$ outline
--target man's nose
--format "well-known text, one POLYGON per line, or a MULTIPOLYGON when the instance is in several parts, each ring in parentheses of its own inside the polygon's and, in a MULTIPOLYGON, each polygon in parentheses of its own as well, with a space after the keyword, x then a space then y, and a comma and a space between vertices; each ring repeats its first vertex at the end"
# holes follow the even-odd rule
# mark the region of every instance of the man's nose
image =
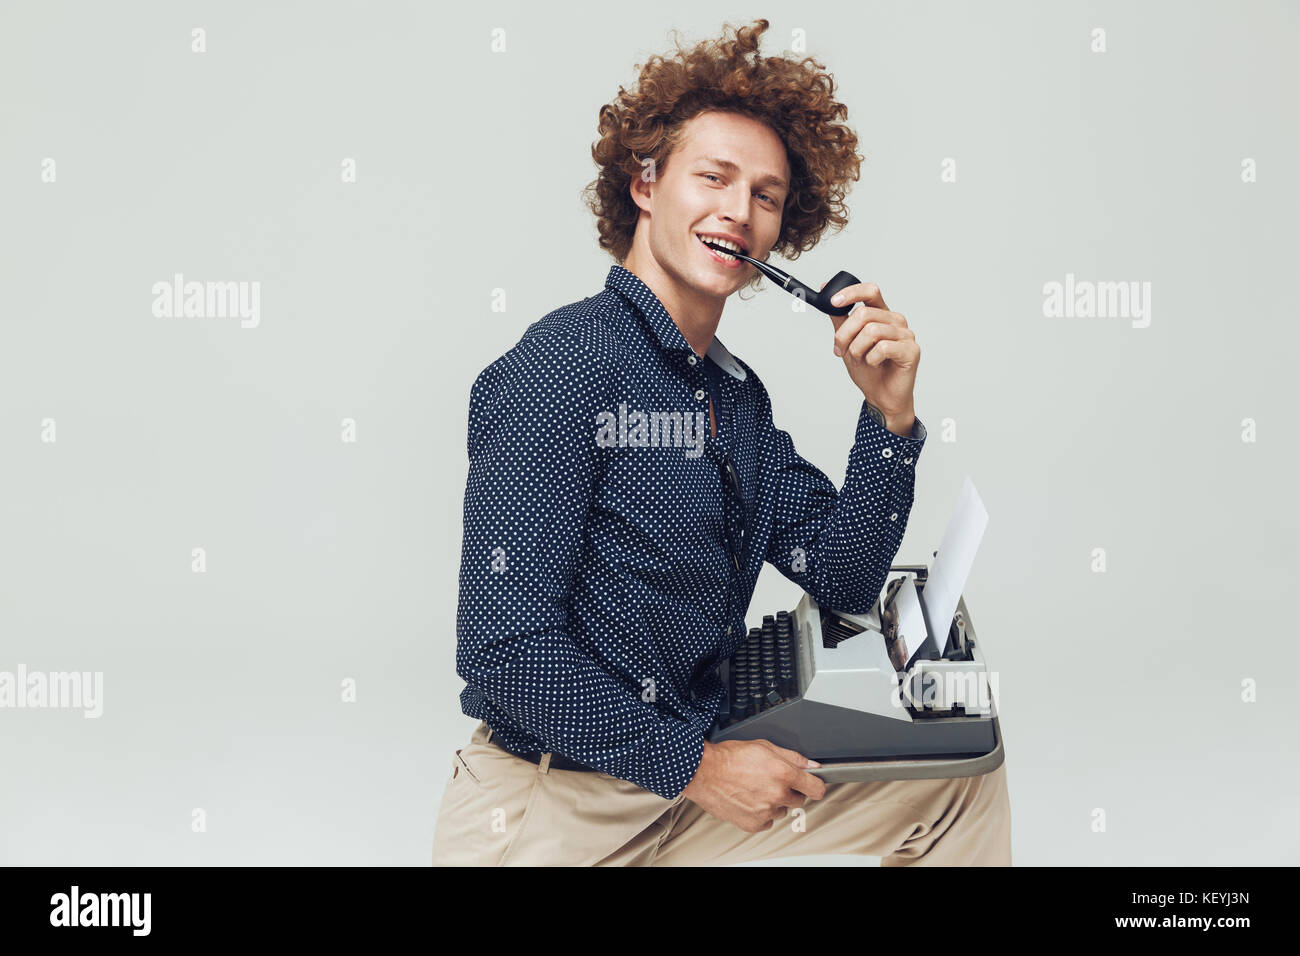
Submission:
POLYGON ((743 188, 736 188, 731 193, 728 209, 729 214, 724 213, 722 217, 725 221, 731 222, 741 227, 747 227, 750 215, 750 199, 748 190, 743 188))

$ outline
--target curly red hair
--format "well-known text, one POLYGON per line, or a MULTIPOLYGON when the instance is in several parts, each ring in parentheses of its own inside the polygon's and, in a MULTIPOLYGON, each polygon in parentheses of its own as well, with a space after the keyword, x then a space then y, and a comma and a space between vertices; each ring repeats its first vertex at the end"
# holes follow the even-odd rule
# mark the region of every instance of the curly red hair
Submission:
POLYGON ((841 230, 848 220, 844 198, 851 182, 859 179, 863 157, 857 153, 858 136, 839 121, 847 118, 848 108, 834 98, 835 82, 822 63, 809 56, 801 60, 758 56, 759 41, 770 22, 758 18, 752 27, 724 28, 723 38, 701 42, 687 52, 676 39, 677 53, 671 59, 655 54, 643 65, 634 91, 620 87, 616 101, 599 109, 599 140, 592 145, 592 156, 599 169, 598 178, 584 189, 588 204, 596 216, 600 245, 622 263, 630 251, 640 211, 628 193, 632 177, 641 176, 647 156, 660 174, 680 140, 683 126, 696 115, 713 110, 740 114, 766 123, 784 143, 792 179, 783 207, 781 232, 772 252, 792 260, 815 246, 828 226, 841 230))

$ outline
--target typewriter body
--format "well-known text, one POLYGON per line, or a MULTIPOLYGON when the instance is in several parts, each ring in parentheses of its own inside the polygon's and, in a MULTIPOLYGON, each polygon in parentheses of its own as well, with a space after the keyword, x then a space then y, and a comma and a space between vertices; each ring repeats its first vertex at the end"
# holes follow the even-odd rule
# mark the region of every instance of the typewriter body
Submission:
POLYGON ((884 595, 868 614, 854 615, 823 608, 807 592, 794 610, 765 616, 732 657, 719 662, 718 672, 727 693, 710 737, 712 741, 765 739, 818 760, 824 766, 812 772, 831 782, 971 776, 990 772, 1002 764, 1003 750, 992 684, 963 598, 959 598, 951 621, 922 623, 918 615, 902 613, 909 601, 913 607, 927 580, 927 566, 891 566, 884 595))

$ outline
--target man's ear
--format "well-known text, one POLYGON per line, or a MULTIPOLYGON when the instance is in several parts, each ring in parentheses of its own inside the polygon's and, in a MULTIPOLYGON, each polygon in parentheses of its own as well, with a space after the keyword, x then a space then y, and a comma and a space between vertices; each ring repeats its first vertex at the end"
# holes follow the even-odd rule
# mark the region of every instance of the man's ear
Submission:
POLYGON ((652 211, 653 197, 652 193, 653 181, 646 181, 645 177, 638 175, 632 177, 629 186, 629 193, 634 203, 641 209, 648 212, 652 211))

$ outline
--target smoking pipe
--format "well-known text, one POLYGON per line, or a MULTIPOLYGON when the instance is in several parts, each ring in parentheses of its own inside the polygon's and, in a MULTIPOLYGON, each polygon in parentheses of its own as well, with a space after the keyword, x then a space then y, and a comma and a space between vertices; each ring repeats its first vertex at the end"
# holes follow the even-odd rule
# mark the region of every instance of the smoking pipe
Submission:
POLYGON ((819 290, 813 289, 781 270, 765 262, 724 247, 705 239, 704 244, 721 253, 729 255, 754 265, 759 271, 776 282, 786 291, 826 314, 836 316, 847 315, 856 303, 837 306, 831 304, 831 298, 839 291, 849 286, 857 284, 861 281, 847 271, 840 271, 819 290))

